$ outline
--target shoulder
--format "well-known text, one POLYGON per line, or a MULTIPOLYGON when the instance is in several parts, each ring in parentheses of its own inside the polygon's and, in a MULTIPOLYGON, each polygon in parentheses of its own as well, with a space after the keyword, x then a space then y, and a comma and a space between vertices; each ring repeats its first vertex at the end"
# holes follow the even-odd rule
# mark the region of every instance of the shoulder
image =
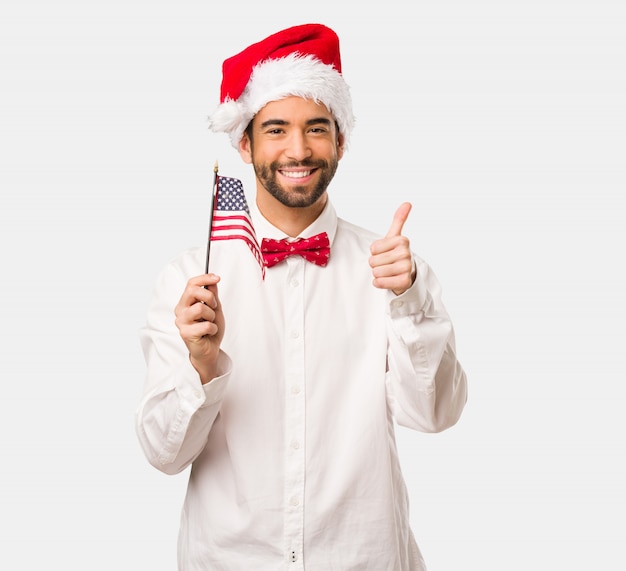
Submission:
POLYGON ((379 234, 369 229, 350 222, 342 218, 337 218, 337 231, 345 235, 354 239, 361 239, 369 241, 377 239, 381 237, 379 234))
POLYGON ((167 290, 172 289, 177 292, 190 278, 204 273, 206 248, 198 247, 192 247, 180 252, 164 263, 159 272, 156 279, 156 288, 162 290, 167 290))
POLYGON ((357 244, 366 244, 368 249, 370 244, 381 237, 380 235, 368 229, 349 222, 344 219, 338 218, 337 223, 337 230, 336 239, 357 244))
POLYGON ((204 271, 206 256, 206 247, 192 247, 182 251, 167 262, 164 271, 172 273, 178 273, 187 278, 202 274, 204 271))

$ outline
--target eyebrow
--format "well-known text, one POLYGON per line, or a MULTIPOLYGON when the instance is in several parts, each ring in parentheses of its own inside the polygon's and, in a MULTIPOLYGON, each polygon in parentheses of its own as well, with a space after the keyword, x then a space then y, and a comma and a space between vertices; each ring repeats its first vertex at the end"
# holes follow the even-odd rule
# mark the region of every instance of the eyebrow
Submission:
MULTIPOLYGON (((279 119, 269 119, 260 124, 260 128, 266 128, 270 126, 284 126, 289 124, 289 122, 285 120, 279 119)), ((325 117, 318 117, 316 118, 312 118, 306 121, 307 126, 323 124, 329 126, 331 125, 331 121, 325 117)))

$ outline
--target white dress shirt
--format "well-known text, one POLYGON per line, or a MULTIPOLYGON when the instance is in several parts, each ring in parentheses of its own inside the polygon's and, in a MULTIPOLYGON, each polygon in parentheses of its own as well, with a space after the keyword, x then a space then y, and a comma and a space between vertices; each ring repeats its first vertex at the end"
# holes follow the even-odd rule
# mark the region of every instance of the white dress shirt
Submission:
MULTIPOLYGON (((427 264, 415 255, 417 277, 413 286, 401 296, 373 287, 369 261, 370 245, 378 236, 338 218, 330 202, 320 217, 301 235, 306 237, 326 230, 332 243, 329 265, 321 268, 296 255, 267 270, 265 278, 246 244, 240 240, 212 242, 210 271, 222 276, 218 286, 226 323, 218 378, 203 386, 190 363, 187 350, 174 323, 174 309, 189 278, 204 273, 205 247, 189 250, 168 264, 157 280, 144 329, 139 333, 147 365, 144 395, 135 415, 137 434, 149 463, 169 475, 191 467, 178 541, 180 571, 333 571, 422 571, 426 569, 409 524, 409 503, 395 444, 394 422, 420 431, 437 432, 456 424, 466 403, 466 377, 456 357, 453 327, 440 298, 440 286, 427 264)), ((259 243, 262 237, 281 238, 285 236, 251 208, 259 243)))

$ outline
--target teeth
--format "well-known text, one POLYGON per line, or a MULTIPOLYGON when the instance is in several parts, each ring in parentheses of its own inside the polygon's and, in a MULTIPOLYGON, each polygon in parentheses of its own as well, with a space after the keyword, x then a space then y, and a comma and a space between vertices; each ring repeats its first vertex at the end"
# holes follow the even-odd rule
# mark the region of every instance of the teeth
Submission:
POLYGON ((283 175, 292 178, 303 178, 310 175, 310 171, 297 171, 291 172, 283 171, 283 175))

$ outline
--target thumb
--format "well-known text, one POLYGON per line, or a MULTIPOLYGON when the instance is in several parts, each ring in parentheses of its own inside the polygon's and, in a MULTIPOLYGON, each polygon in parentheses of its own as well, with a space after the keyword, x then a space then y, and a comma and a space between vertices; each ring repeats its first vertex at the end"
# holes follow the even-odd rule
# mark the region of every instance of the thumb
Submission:
POLYGON ((407 219, 412 207, 411 203, 405 202, 396 210, 392 223, 386 235, 387 238, 401 235, 403 227, 407 219))

